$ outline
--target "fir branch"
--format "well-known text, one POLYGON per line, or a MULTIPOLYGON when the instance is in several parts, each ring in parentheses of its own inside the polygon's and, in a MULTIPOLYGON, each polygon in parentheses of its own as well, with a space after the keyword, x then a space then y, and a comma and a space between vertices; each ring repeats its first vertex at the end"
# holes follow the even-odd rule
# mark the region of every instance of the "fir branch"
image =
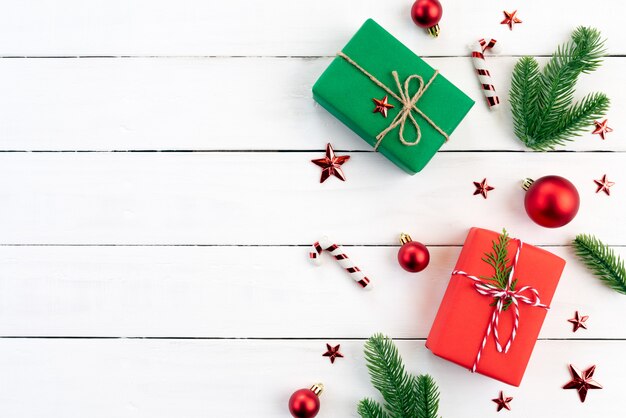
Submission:
POLYGON ((412 378, 405 370, 402 360, 394 343, 388 338, 380 334, 374 334, 365 344, 365 355, 372 384, 382 395, 386 403, 386 408, 394 418, 412 418, 413 406, 411 402, 413 393, 412 378))
POLYGON ((357 410, 362 418, 437 418, 439 394, 435 381, 429 375, 420 375, 416 377, 407 373, 397 349, 392 340, 380 334, 374 334, 365 344, 365 357, 373 386, 380 391, 385 402, 383 406, 373 400, 366 398, 360 401, 357 410))
POLYGON ((596 93, 587 96, 578 104, 572 106, 577 78, 584 73, 590 73, 599 67, 605 54, 604 42, 599 31, 593 28, 579 27, 573 32, 571 41, 558 47, 540 74, 536 60, 526 56, 518 61, 513 71, 510 98, 513 115, 515 135, 530 148, 541 151, 552 149, 581 134, 594 120, 599 118, 608 110, 609 100, 604 94, 596 93))
POLYGON ((417 401, 416 418, 438 418, 439 394, 437 386, 433 378, 429 374, 424 375, 420 375, 414 380, 415 390, 415 397, 417 401))
POLYGON ((516 63, 512 77, 510 99, 512 110, 515 135, 527 144, 533 141, 531 133, 533 126, 528 123, 536 118, 537 104, 539 95, 540 87, 539 83, 540 73, 539 65, 533 57, 523 57, 516 63))
POLYGON ((553 148, 559 145, 563 145, 573 137, 578 137, 585 131, 586 127, 592 124, 596 120, 601 118, 608 110, 610 101, 607 96, 602 93, 593 93, 586 96, 579 102, 565 111, 561 117, 555 122, 551 132, 544 137, 549 139, 542 142, 536 143, 535 146, 553 148))
POLYGON ((609 247, 592 235, 581 234, 575 237, 573 243, 576 254, 597 277, 614 290, 618 292, 626 295, 626 271, 623 260, 609 247))
POLYGON ((358 406, 357 411, 362 418, 389 418, 389 416, 383 409, 381 405, 377 402, 368 398, 365 398, 359 402, 358 406))

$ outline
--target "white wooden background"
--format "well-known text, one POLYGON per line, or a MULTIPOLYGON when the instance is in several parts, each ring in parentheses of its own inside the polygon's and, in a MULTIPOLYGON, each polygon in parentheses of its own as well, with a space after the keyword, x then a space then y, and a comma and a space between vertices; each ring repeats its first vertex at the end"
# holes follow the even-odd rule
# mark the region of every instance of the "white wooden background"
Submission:
POLYGON ((287 417, 286 403, 291 391, 321 380, 326 386, 319 417, 354 417, 359 398, 378 395, 370 385, 362 354, 363 340, 378 330, 395 338, 410 371, 432 373, 441 387, 441 413, 445 418, 493 416, 499 389, 514 397, 509 417, 622 417, 626 340, 624 297, 604 288, 574 259, 569 242, 579 232, 595 233, 626 257, 625 88, 626 46, 624 2, 573 0, 520 2, 445 0, 441 38, 431 40, 409 20, 410 0, 313 1, 195 0, 26 0, 0 3, 0 417, 287 417), (521 388, 509 387, 433 357, 423 345, 467 230, 472 226, 506 229, 528 242, 544 246, 569 261, 521 388), (334 55, 367 17, 373 17, 478 102, 449 142, 423 172, 411 178, 394 167, 312 101, 310 88, 334 55), (513 135, 508 105, 493 115, 484 105, 465 46, 478 37, 497 37, 503 49, 500 56, 487 58, 505 103, 513 65, 520 54, 546 56, 580 24, 597 26, 608 39, 609 56, 600 70, 580 80, 578 92, 605 91, 611 96, 610 125, 615 131, 604 141, 588 133, 561 152, 536 153, 525 150, 513 135), (524 215, 520 178, 562 174, 578 185, 582 200, 580 214, 569 226, 556 230, 541 229, 524 215), (375 281, 374 292, 361 292, 330 259, 322 267, 312 268, 306 258, 307 246, 325 232, 348 246, 348 252, 375 281), (397 235, 404 230, 431 247, 432 265, 418 276, 405 273, 396 263, 397 235), (327 141, 352 158, 344 165, 348 181, 319 183, 319 169, 308 161, 321 156, 327 141), (606 387, 580 404, 575 392, 559 389, 569 379, 568 362, 583 368, 597 363, 596 379, 606 387), (590 316, 589 329, 573 334, 568 320, 577 309, 590 316), (486 177, 495 188, 487 200, 472 195, 472 182, 486 177), (593 180, 606 173, 615 184, 610 197, 596 194, 593 180), (512 31, 500 23, 503 10, 517 10, 523 22, 512 31), (326 343, 340 344, 345 357, 332 364, 322 356, 326 343))

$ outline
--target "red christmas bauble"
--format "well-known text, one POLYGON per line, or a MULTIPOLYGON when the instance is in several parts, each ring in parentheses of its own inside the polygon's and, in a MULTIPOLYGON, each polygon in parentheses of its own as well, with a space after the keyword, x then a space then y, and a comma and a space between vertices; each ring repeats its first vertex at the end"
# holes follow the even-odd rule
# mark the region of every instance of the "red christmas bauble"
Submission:
POLYGON ((319 395, 321 394, 322 388, 322 384, 316 384, 310 389, 299 389, 292 394, 289 400, 289 410, 292 416, 296 418, 313 418, 318 414, 320 407, 319 395))
POLYGON ((413 5, 411 11, 411 16, 416 25, 423 28, 430 28, 438 24, 442 16, 442 6, 438 0, 417 0, 413 5))
POLYGON ((402 245, 398 252, 398 262, 403 269, 409 272, 419 272, 423 270, 428 266, 430 259, 430 255, 426 246, 421 243, 416 241, 412 241, 408 235, 402 234, 400 238, 402 245))
POLYGON ((525 181, 526 193, 524 203, 526 211, 531 219, 536 223, 547 228, 555 228, 564 226, 574 219, 579 209, 580 201, 579 194, 575 186, 568 180, 559 176, 552 175, 543 177, 535 181, 525 181))

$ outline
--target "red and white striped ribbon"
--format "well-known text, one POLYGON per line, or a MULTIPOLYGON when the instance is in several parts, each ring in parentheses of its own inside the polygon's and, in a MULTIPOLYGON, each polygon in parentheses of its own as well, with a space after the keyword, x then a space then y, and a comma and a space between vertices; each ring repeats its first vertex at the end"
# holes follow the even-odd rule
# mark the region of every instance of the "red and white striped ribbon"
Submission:
POLYGON ((471 370, 475 372, 486 344, 492 331, 494 336, 497 351, 501 353, 507 353, 516 337, 519 324, 519 302, 540 308, 549 309, 547 305, 541 303, 538 291, 534 288, 530 286, 525 286, 515 290, 511 290, 515 270, 523 245, 520 240, 514 240, 518 245, 507 283, 506 289, 501 289, 490 283, 486 283, 477 277, 460 270, 454 270, 451 275, 461 275, 475 282, 474 286, 477 292, 482 295, 497 298, 497 301, 495 305, 482 342, 471 370), (500 315, 503 311, 504 305, 509 299, 512 303, 514 311, 514 322, 512 331, 504 347, 501 343, 498 328, 500 315), (524 293, 529 293, 529 295, 524 295, 524 293))
POLYGON ((346 270, 352 279, 358 283, 363 288, 369 290, 372 286, 369 278, 365 276, 363 272, 355 265, 353 261, 348 258, 342 247, 331 242, 327 237, 323 237, 320 241, 314 243, 309 253, 309 257, 312 262, 317 265, 321 264, 321 255, 324 250, 331 254, 344 270, 346 270))
POLYGON ((496 39, 491 39, 487 41, 484 39, 480 39, 470 46, 473 65, 474 65, 478 78, 490 109, 495 109, 499 106, 500 102, 499 98, 496 93, 495 87, 490 73, 486 66, 484 54, 485 51, 494 47, 496 43, 496 39))

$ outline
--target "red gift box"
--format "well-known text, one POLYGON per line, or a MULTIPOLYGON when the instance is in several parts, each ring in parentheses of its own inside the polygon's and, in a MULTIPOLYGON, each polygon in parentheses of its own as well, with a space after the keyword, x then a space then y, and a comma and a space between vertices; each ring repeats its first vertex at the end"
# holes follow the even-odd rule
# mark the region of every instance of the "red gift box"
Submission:
POLYGON ((482 259, 492 251, 494 242, 498 242, 500 234, 480 228, 471 228, 464 245, 426 342, 426 346, 436 355, 482 374, 515 386, 520 384, 548 309, 565 265, 565 260, 540 248, 510 238, 506 251, 513 270, 509 283, 516 279, 516 285, 508 293, 485 278, 493 277, 495 269, 482 259), (498 350, 496 341, 500 341, 502 352, 498 350), (506 300, 509 306, 504 309, 506 300))

